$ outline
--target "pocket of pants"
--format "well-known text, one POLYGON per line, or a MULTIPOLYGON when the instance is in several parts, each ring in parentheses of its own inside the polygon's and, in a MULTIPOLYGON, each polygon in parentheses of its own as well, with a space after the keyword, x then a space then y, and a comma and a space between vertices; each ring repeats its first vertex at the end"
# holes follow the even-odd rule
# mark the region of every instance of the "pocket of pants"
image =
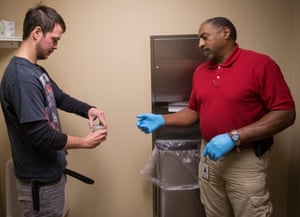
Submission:
POLYGON ((259 207, 265 204, 268 204, 270 200, 270 195, 268 191, 266 194, 259 196, 252 196, 250 197, 250 201, 252 205, 252 206, 257 207, 259 207))
POLYGON ((270 198, 270 196, 269 192, 268 192, 263 195, 259 196, 251 196, 250 198, 250 202, 254 210, 255 216, 263 216, 267 217, 271 216, 273 208, 272 205, 270 198))

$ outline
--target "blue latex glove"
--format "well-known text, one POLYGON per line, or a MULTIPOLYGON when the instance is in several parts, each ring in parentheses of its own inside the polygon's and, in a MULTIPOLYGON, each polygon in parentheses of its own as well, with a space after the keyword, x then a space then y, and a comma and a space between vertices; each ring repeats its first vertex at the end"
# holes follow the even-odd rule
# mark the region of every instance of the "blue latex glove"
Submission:
POLYGON ((215 161, 233 149, 235 145, 233 141, 227 133, 223 134, 221 134, 214 137, 207 143, 205 148, 203 151, 202 156, 205 157, 208 155, 210 159, 215 161))
POLYGON ((139 120, 137 122, 137 127, 143 131, 143 132, 147 133, 151 133, 157 129, 165 124, 165 123, 164 119, 162 115, 158 114, 144 113, 146 114, 140 114, 136 116, 139 120))

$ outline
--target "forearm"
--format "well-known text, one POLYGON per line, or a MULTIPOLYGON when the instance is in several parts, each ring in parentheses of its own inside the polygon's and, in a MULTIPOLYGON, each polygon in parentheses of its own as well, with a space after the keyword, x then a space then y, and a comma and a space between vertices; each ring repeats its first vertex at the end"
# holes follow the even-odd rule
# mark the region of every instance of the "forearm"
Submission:
POLYGON ((26 123, 23 124, 23 129, 30 143, 31 144, 41 149, 46 149, 51 148, 49 149, 59 150, 63 149, 65 144, 67 140, 67 135, 58 131, 54 130, 49 124, 47 120, 41 120, 43 121, 38 121, 26 123))
POLYGON ((264 139, 272 136, 278 133, 293 124, 295 120, 295 111, 296 110, 293 109, 289 110, 271 111, 257 121, 251 124, 241 128, 237 130, 240 135, 241 142, 243 143, 247 143, 255 141, 264 139))
POLYGON ((92 106, 91 106, 86 103, 76 99, 64 93, 57 101, 57 106, 61 109, 67 112, 69 112, 77 114, 83 117, 88 118, 88 112, 91 107, 92 109, 92 106))
POLYGON ((85 148, 87 146, 87 142, 85 137, 79 137, 68 135, 67 137, 67 141, 65 145, 65 149, 72 149, 85 148))
POLYGON ((90 132, 87 136, 81 137, 68 135, 67 138, 66 144, 65 145, 65 149, 79 149, 77 148, 86 149, 91 149, 96 147, 101 143, 106 140, 107 133, 107 129, 103 128, 93 132, 90 132))
POLYGON ((186 126, 191 125, 197 122, 198 121, 198 117, 197 112, 188 108, 187 108, 175 113, 167 114, 163 115, 165 121, 165 125, 168 126, 186 126))

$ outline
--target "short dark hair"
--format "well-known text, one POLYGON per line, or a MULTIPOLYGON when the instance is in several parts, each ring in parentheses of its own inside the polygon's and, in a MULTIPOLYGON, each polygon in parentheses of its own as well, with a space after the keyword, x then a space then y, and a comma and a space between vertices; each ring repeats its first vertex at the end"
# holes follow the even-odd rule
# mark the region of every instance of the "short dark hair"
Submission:
POLYGON ((216 17, 208 19, 203 23, 211 23, 213 26, 218 27, 227 27, 229 28, 231 32, 230 35, 231 39, 235 42, 237 39, 237 32, 235 27, 231 21, 227 18, 223 17, 216 17))
POLYGON ((26 14, 24 19, 23 26, 23 39, 24 39, 28 38, 30 34, 33 30, 35 27, 40 26, 43 33, 51 32, 54 28, 55 24, 59 24, 64 32, 66 31, 66 26, 64 21, 61 15, 54 9, 50 7, 43 5, 39 5, 39 6, 29 9, 26 14))

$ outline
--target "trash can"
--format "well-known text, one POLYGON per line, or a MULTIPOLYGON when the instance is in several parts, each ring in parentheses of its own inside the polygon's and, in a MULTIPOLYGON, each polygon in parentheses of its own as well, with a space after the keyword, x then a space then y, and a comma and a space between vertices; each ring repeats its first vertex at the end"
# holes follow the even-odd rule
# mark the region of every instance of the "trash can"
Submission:
POLYGON ((200 159, 200 149, 201 141, 197 140, 155 140, 154 147, 151 156, 141 172, 142 175, 151 181, 156 189, 156 193, 154 195, 154 201, 156 209, 154 212, 154 217, 204 217, 204 210, 200 200, 200 194, 198 180, 198 167, 200 159))

